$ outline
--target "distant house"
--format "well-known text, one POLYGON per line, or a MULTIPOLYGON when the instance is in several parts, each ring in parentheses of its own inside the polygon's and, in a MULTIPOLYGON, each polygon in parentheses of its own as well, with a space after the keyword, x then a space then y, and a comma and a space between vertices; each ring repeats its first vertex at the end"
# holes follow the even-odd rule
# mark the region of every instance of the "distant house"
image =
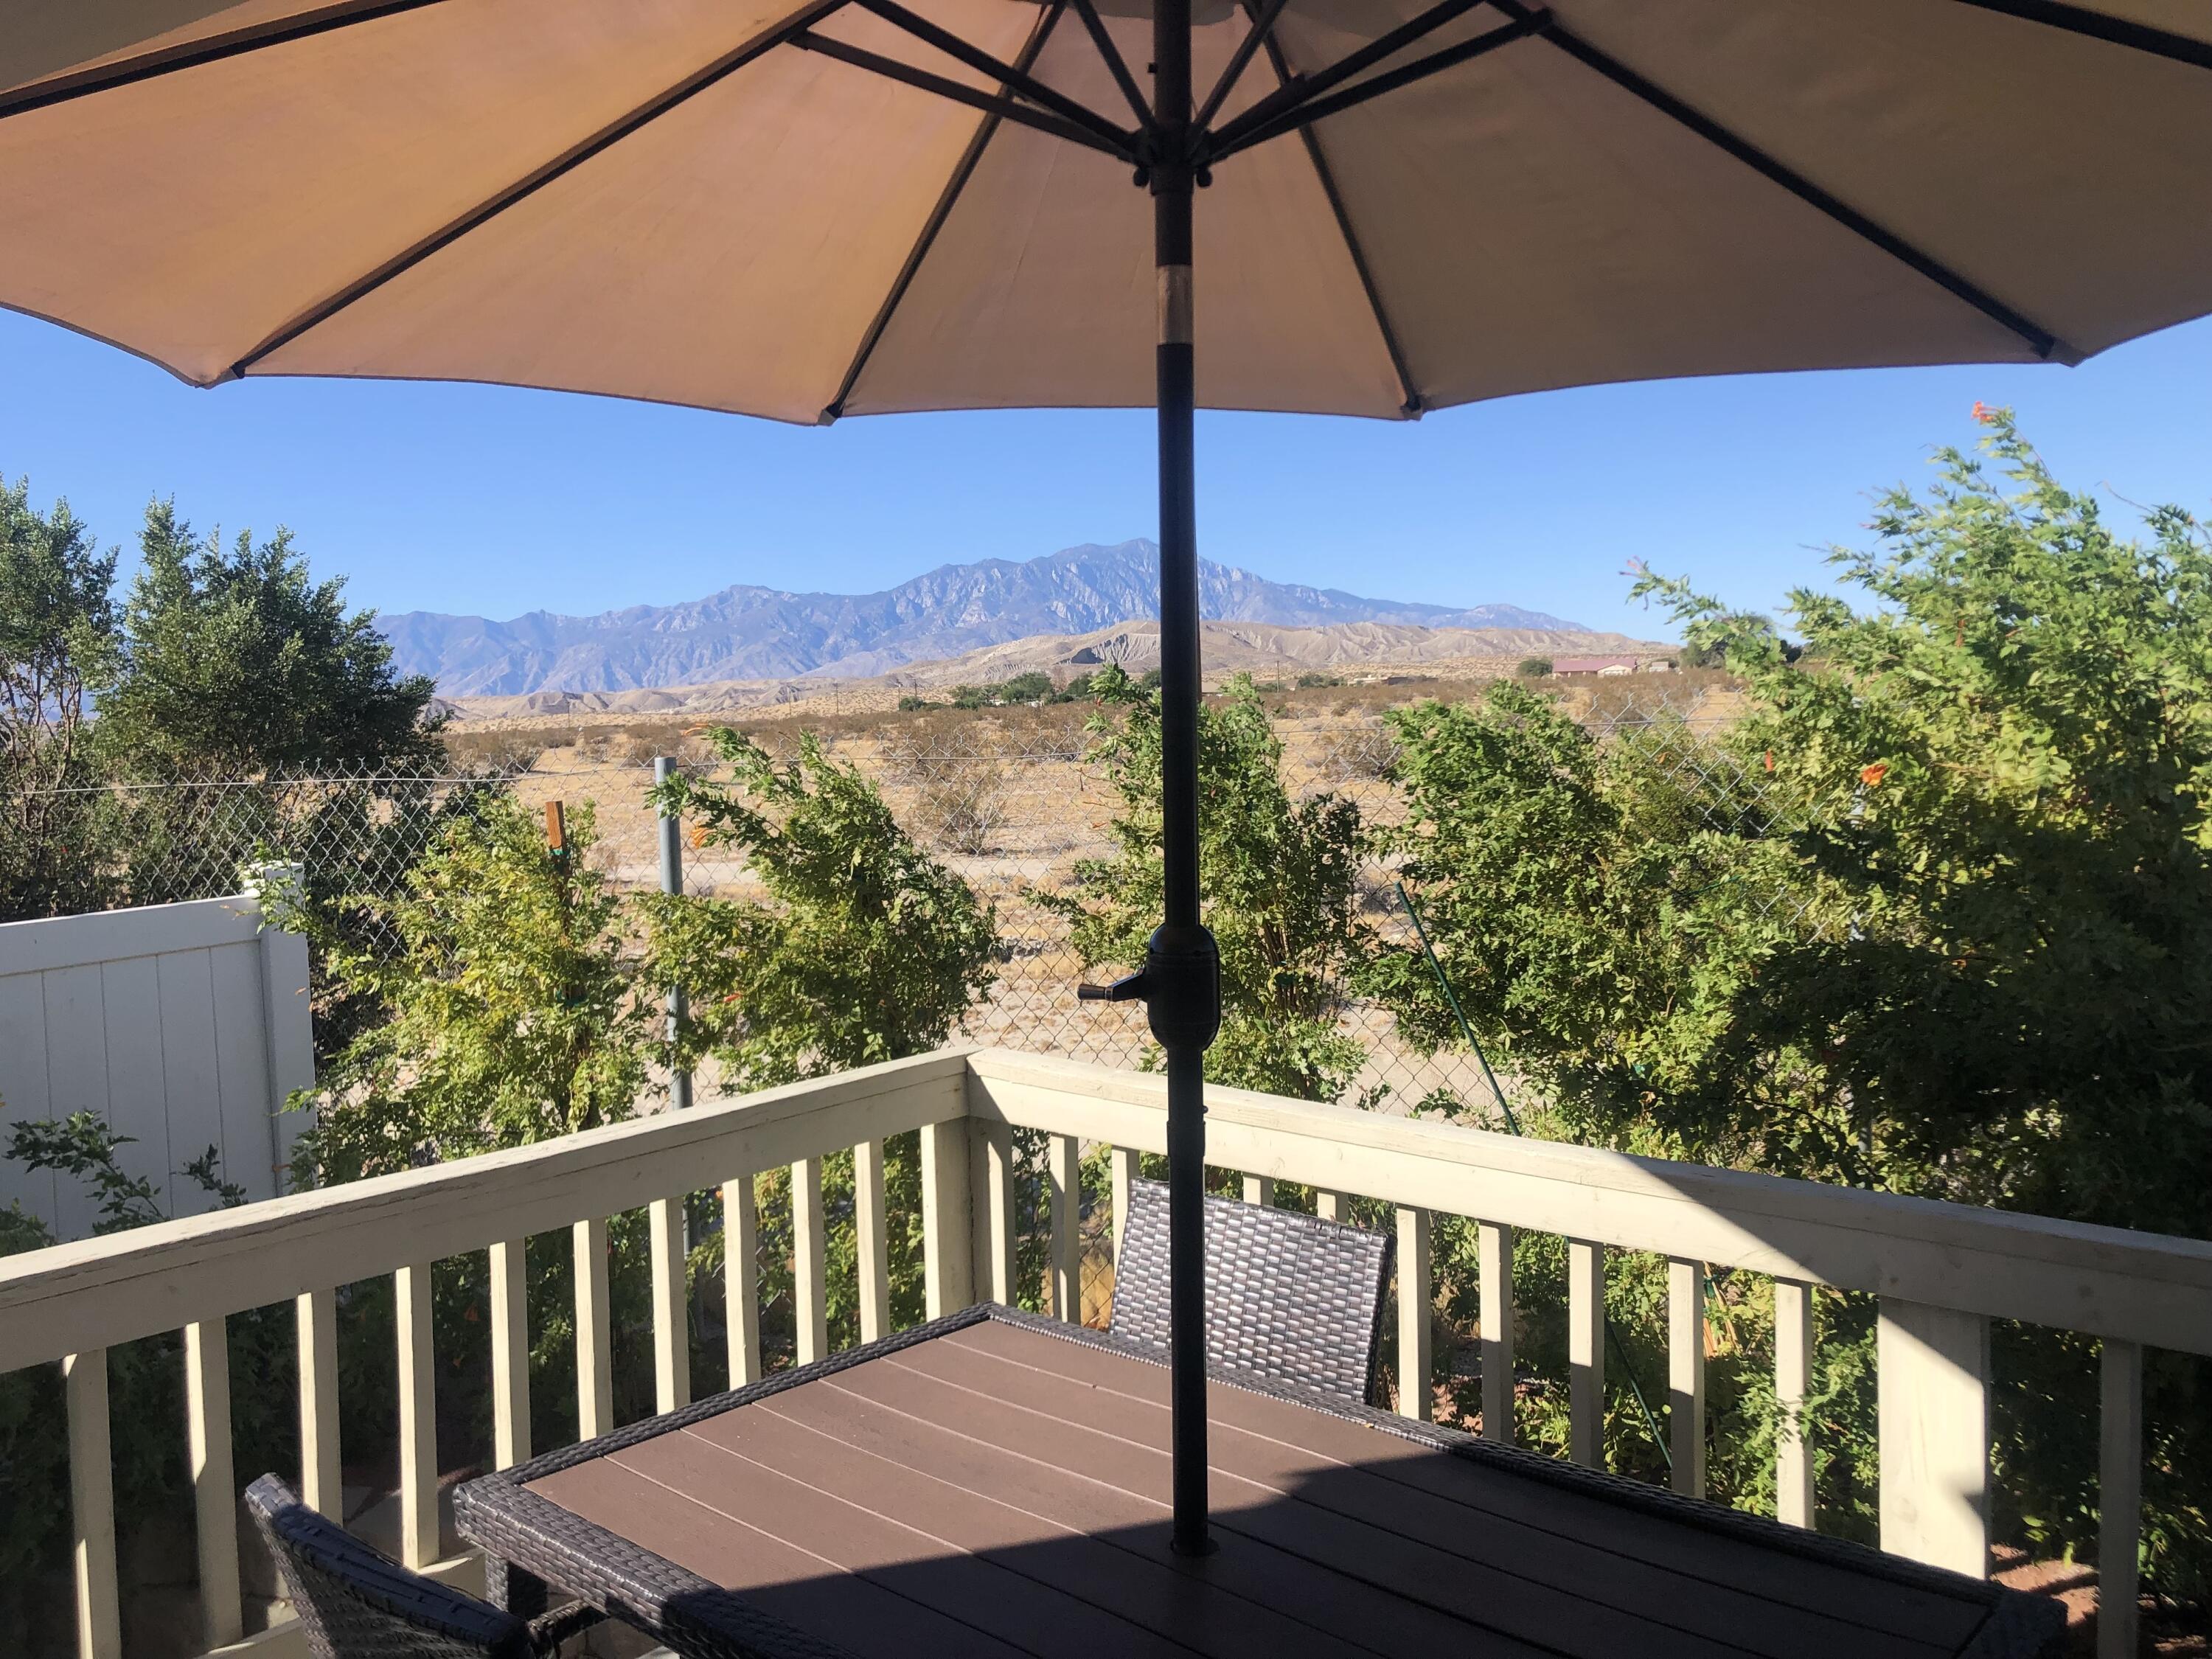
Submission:
POLYGON ((1559 657, 1554 660, 1553 671, 1556 676, 1583 675, 1613 676, 1632 674, 1638 671, 1638 660, 1635 656, 1589 656, 1585 657, 1559 657))

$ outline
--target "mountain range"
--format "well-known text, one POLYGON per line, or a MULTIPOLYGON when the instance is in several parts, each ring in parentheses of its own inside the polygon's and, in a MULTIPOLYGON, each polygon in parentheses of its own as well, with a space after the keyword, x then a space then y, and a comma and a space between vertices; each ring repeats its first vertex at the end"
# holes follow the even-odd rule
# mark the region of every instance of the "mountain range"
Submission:
MULTIPOLYGON (((1039 635, 1080 635, 1157 615, 1157 547, 1143 538, 1110 546, 1086 544, 1025 562, 995 560, 944 566, 885 591, 868 594, 798 593, 740 585, 684 605, 632 607, 584 617, 538 611, 507 620, 416 611, 380 617, 399 672, 428 674, 446 696, 519 695, 542 691, 608 692, 733 680, 876 677, 909 663, 944 659, 1039 635)), ((1200 606, 1206 619, 1305 628, 1368 622, 1431 629, 1506 629, 1585 633, 1580 625, 1507 605, 1462 608, 1366 599, 1344 591, 1273 581, 1243 569, 1200 562, 1200 606)))

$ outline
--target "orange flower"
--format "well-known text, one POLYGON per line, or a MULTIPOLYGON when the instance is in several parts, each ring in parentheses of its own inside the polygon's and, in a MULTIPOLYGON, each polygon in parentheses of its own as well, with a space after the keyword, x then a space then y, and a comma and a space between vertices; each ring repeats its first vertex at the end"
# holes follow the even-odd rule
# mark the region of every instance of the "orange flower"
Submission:
POLYGON ((1972 417, 1976 422, 1987 426, 1996 424, 1999 411, 1978 399, 1972 404, 1972 417))
POLYGON ((1764 759, 1765 770, 1771 774, 1775 770, 1775 763, 1772 752, 1771 749, 1765 752, 1764 759))
POLYGON ((1875 763, 1862 769, 1859 775, 1863 783, 1869 787, 1877 787, 1881 783, 1888 769, 1885 763, 1875 763))

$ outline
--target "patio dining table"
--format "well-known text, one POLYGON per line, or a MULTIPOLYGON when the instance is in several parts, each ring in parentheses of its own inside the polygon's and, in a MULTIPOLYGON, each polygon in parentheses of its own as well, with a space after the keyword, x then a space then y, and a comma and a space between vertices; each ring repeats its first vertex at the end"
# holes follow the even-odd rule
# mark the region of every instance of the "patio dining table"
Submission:
POLYGON ((1324 1655, 1634 1656, 1638 1657, 2032 1656, 2055 1633, 2057 1609, 2000 1587, 1399 1416, 1224 1370, 1211 1377, 1213 1553, 1188 1558, 1170 1549, 1169 1374, 1161 1352, 1066 1324, 990 1306, 969 1309, 468 1483, 456 1495, 459 1530, 486 1551, 494 1595, 527 1613, 556 1585, 693 1656, 997 1659, 1056 1655, 1293 1659, 1324 1655))

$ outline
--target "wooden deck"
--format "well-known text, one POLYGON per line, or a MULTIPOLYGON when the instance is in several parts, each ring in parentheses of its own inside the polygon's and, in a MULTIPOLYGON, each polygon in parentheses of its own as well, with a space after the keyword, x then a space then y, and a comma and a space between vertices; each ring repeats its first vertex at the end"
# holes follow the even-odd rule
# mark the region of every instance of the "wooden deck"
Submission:
POLYGON ((526 1489, 862 1659, 1085 1654, 1269 1659, 1340 1654, 1531 1656, 1845 1655, 1917 1659, 1972 1651, 1990 1604, 1647 1513, 1494 1460, 1456 1457, 1364 1424, 1228 1385, 1212 1388, 1212 1489, 1218 1553, 1193 1562, 1168 1551, 1167 1372, 1146 1361, 997 1320, 972 1324, 539 1476, 526 1489))

